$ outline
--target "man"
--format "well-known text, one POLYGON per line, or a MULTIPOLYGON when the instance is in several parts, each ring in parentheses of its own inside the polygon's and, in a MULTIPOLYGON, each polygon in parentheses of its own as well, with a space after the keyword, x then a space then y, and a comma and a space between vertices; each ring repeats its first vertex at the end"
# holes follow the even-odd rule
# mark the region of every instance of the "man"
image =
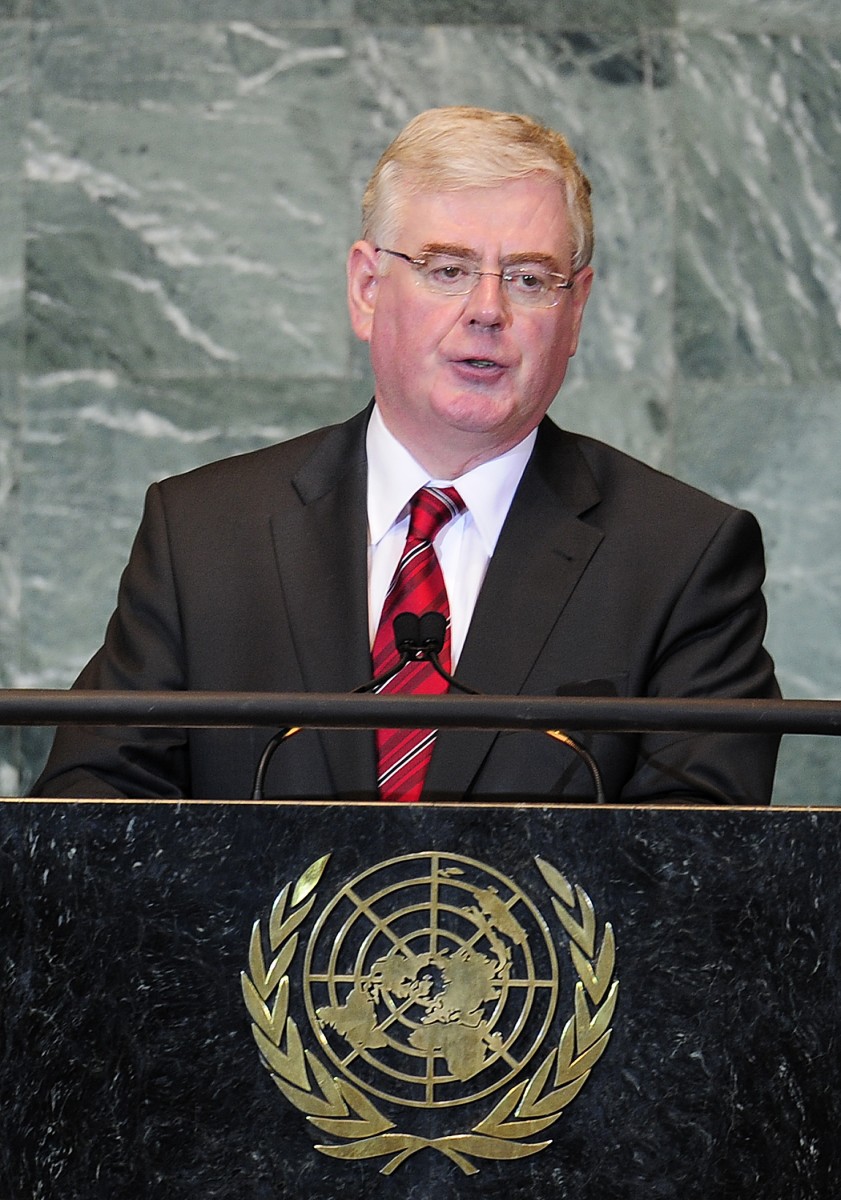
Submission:
MULTIPOLYGON (((525 117, 467 108, 444 108, 415 117, 385 152, 364 195, 362 236, 348 254, 348 300, 353 330, 369 346, 377 388, 373 407, 346 423, 153 485, 104 646, 80 676, 78 687, 345 692, 389 662, 393 608, 438 608, 452 619, 443 654, 460 679, 479 691, 496 694, 776 697, 772 663, 762 647, 765 620, 761 537, 754 519, 592 440, 562 432, 545 417, 574 353, 593 277, 589 185, 564 138, 525 117), (416 496, 429 498, 447 524, 415 532, 416 496), (401 575, 418 549, 423 551, 422 579, 401 575)), ((264 794, 295 799, 592 800, 592 781, 580 759, 542 734, 443 730, 405 753, 388 733, 306 731, 282 745, 271 766, 264 794), (408 759, 417 765, 411 785, 390 789, 408 759)), ((245 797, 267 735, 265 730, 86 730, 60 732, 36 792, 69 795, 245 797)), ((768 802, 776 752, 776 739, 733 735, 581 735, 600 767, 608 801, 768 802)))

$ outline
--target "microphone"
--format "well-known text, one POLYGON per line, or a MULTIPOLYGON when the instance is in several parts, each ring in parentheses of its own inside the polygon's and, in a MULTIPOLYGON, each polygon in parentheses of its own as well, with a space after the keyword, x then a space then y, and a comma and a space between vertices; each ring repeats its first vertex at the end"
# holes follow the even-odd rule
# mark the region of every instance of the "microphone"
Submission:
MULTIPOLYGON (((467 694, 480 695, 478 691, 464 684, 447 671, 440 662, 439 655, 444 645, 446 626, 446 618, 440 612, 430 611, 419 617, 406 613, 395 618, 394 625, 396 639, 398 635, 398 621, 401 621, 400 634, 402 641, 398 641, 398 650, 402 645, 413 648, 415 656, 427 659, 439 675, 450 685, 467 694)), ((605 804, 603 783, 598 765, 588 750, 579 742, 563 730, 547 730, 539 731, 570 748, 584 763, 590 774, 593 783, 596 804, 605 804)))

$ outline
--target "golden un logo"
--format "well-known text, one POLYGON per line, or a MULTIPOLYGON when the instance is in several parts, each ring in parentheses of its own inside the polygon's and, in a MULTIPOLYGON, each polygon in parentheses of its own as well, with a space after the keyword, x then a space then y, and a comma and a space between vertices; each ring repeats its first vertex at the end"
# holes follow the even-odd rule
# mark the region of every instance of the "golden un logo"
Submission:
POLYGON ((424 1147, 444 1154, 468 1174, 476 1171, 475 1159, 517 1159, 539 1152, 551 1143, 540 1138, 578 1092, 607 1045, 617 994, 614 937, 608 922, 599 936, 595 911, 586 893, 542 858, 535 861, 556 915, 550 926, 525 890, 490 866, 460 855, 432 851, 379 862, 344 885, 319 911, 301 953, 302 928, 313 911, 329 855, 320 859, 278 895, 266 928, 256 921, 252 932, 248 971, 242 974, 243 993, 262 1060, 282 1093, 333 1141, 315 1146, 322 1153, 343 1159, 388 1158, 382 1172, 388 1174, 424 1147), (570 1013, 555 1043, 552 1033, 562 992, 557 949, 565 942, 574 978, 570 1013), (310 1047, 289 1007, 297 987, 307 1019, 310 1047), (442 1113, 450 1109, 453 1128, 441 1133, 442 1113))

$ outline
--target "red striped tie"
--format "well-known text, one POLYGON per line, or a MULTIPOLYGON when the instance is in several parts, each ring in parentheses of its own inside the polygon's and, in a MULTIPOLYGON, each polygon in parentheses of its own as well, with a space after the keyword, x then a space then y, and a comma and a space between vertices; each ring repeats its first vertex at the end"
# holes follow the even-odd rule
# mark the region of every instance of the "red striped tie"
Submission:
MULTIPOLYGON (((455 488, 440 489, 428 486, 419 490, 412 499, 409 531, 402 555, 387 593, 372 652, 374 676, 383 673, 399 661, 393 630, 393 620, 399 613, 410 612, 421 615, 429 611, 440 612, 447 618, 445 644, 438 658, 446 671, 451 671, 451 657, 449 607, 443 575, 432 543, 442 528, 466 507, 455 488)), ((410 802, 419 800, 438 730, 386 729, 377 731, 378 784, 382 800, 410 802)), ((410 661, 381 691, 442 694, 449 686, 426 660, 410 661)))

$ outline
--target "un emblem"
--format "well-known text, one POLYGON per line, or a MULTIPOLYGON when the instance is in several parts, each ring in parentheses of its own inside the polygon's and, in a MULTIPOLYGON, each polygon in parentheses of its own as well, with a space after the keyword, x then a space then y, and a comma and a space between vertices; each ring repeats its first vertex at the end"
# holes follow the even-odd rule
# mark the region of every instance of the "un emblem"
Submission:
POLYGON ((532 899, 518 884, 484 863, 456 854, 431 851, 379 862, 343 885, 314 916, 303 953, 298 946, 330 855, 320 859, 278 895, 265 931, 258 920, 252 931, 248 972, 242 972, 243 993, 259 1052, 279 1089, 331 1142, 315 1146, 320 1152, 343 1159, 387 1158, 383 1173, 389 1174, 420 1149, 443 1153, 468 1174, 477 1171, 476 1159, 516 1159, 537 1153, 551 1143, 539 1138, 580 1090, 607 1045, 617 995, 614 938, 609 922, 599 934, 590 898, 544 859, 534 860, 555 912, 554 931, 532 899), (558 961, 558 938, 565 940, 574 977, 572 1010, 555 1045, 552 1038, 565 974, 558 961), (296 976, 309 1030, 306 1039, 290 1011, 292 969, 300 958, 296 976), (454 1132, 440 1132, 442 1112, 453 1109, 454 1132))

